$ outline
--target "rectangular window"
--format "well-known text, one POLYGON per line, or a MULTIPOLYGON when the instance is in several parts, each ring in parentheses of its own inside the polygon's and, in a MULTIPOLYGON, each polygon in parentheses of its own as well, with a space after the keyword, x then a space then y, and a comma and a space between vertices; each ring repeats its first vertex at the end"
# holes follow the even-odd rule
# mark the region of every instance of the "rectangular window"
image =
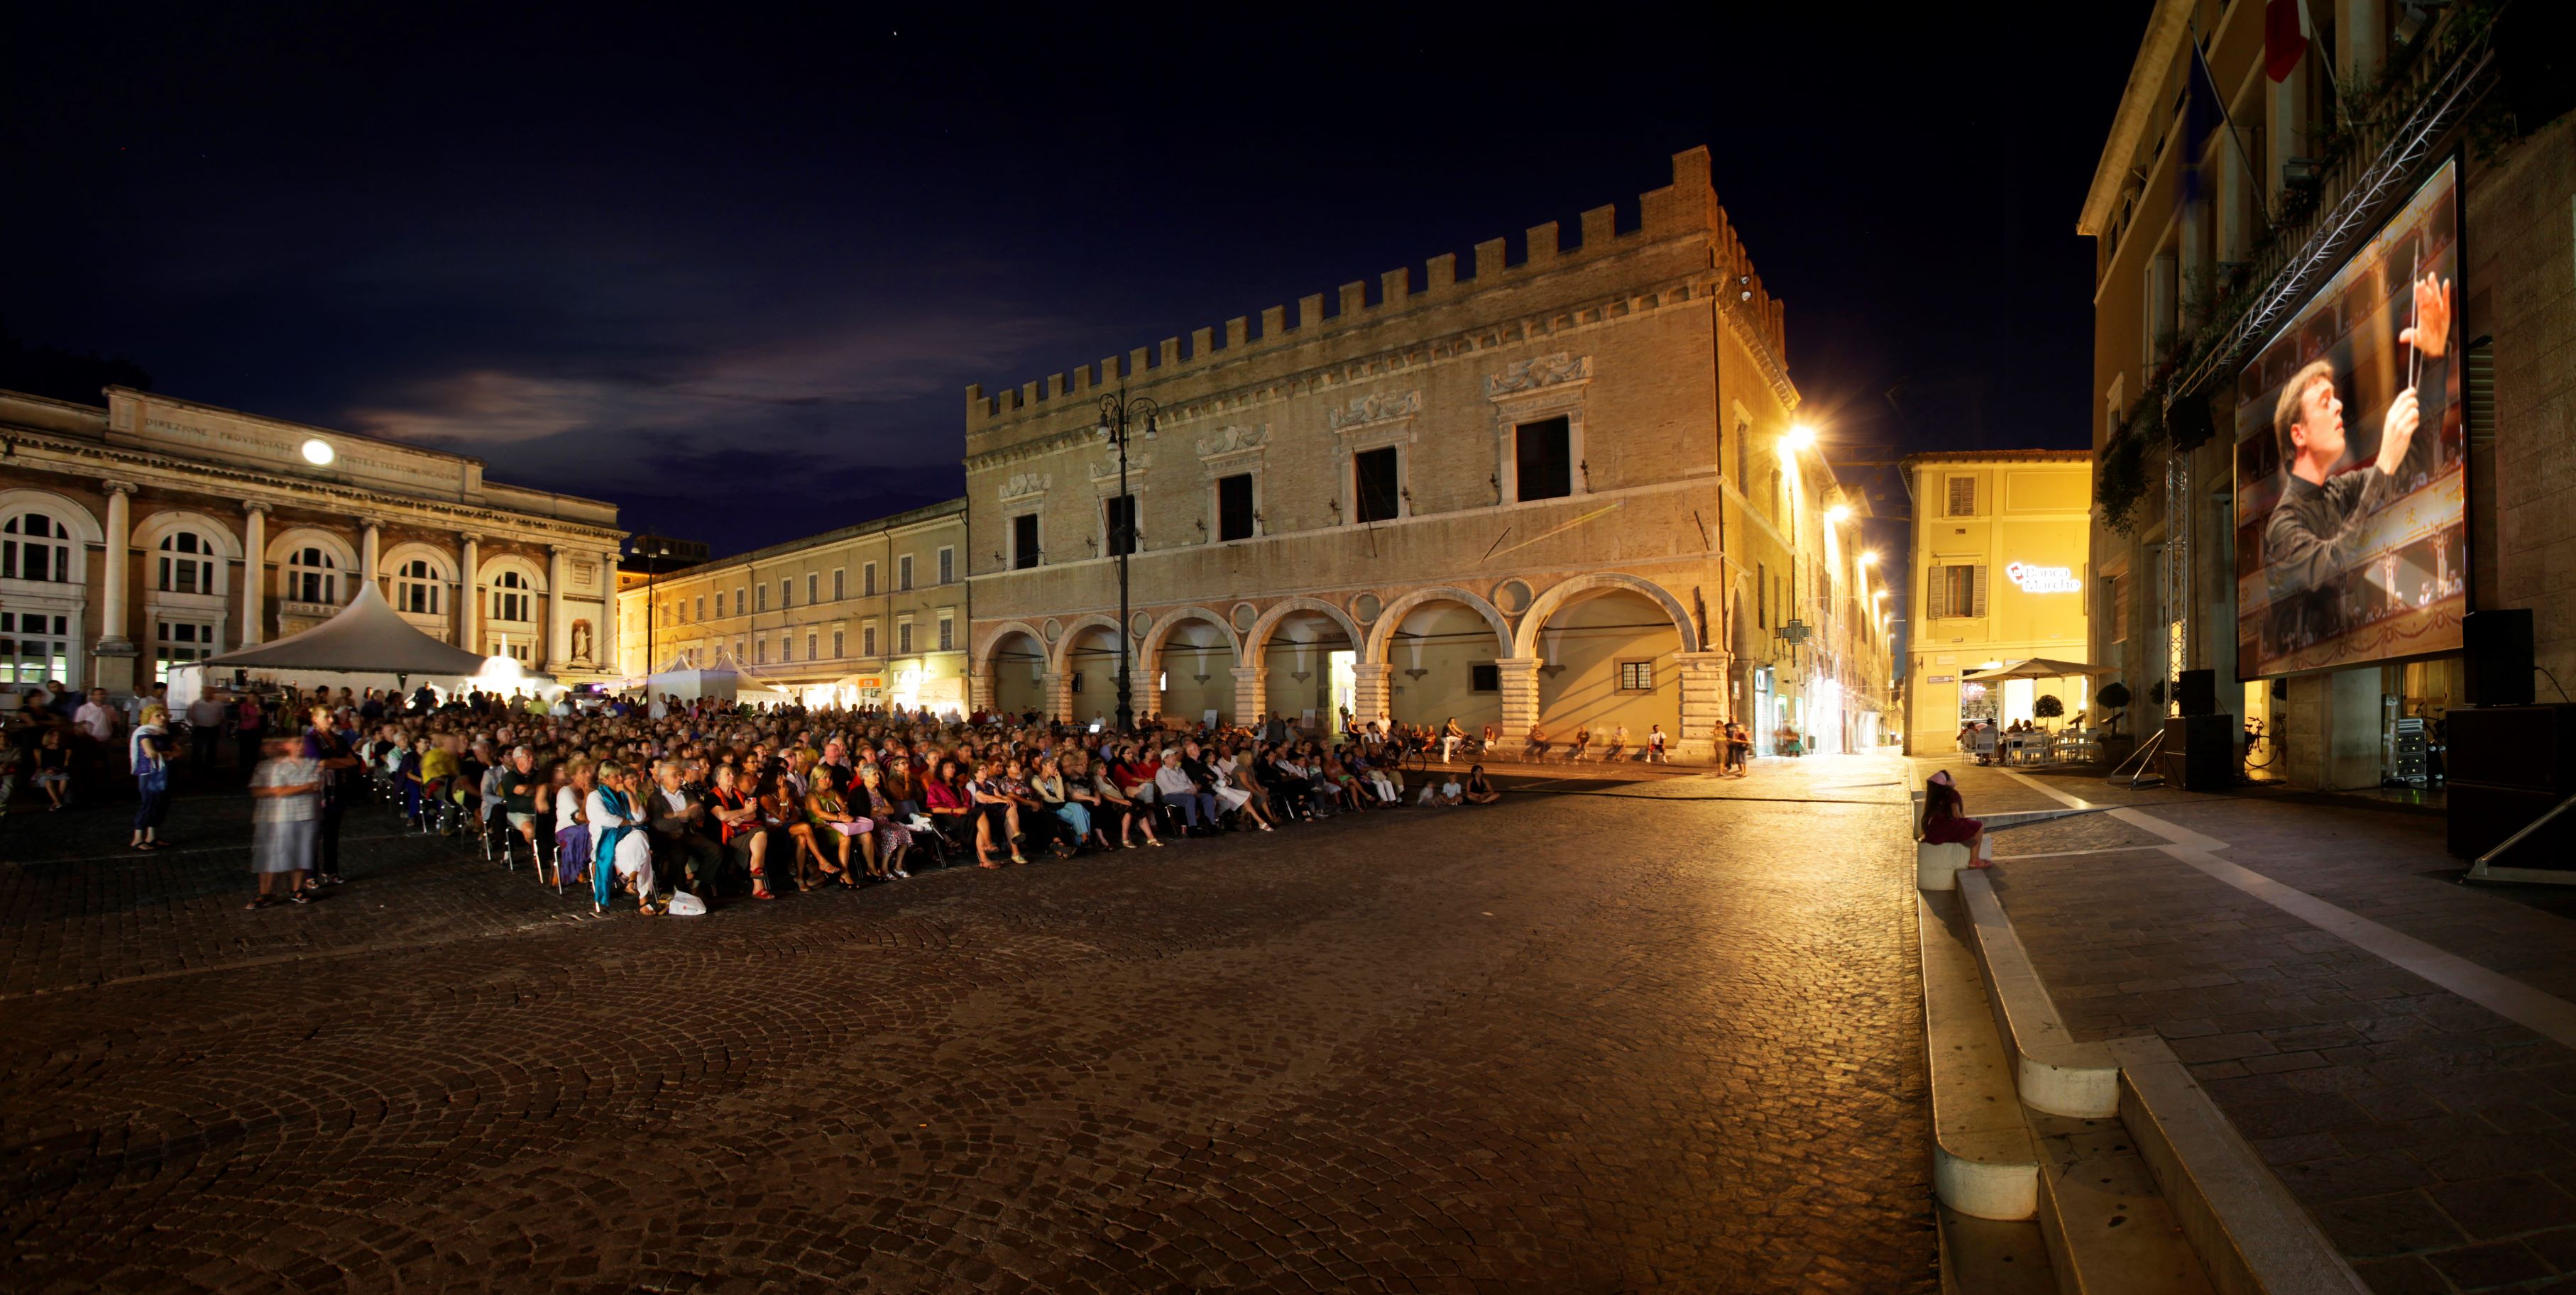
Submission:
POLYGON ((1471 665, 1471 691, 1481 693, 1499 692, 1499 666, 1491 663, 1471 665))
POLYGON ((1767 565, 1757 563, 1757 627, 1767 629, 1770 624, 1770 580, 1767 573, 1767 565))
POLYGON ((871 623, 863 627, 862 636, 862 656, 869 658, 877 657, 877 626, 871 623))
POLYGON ((1933 619, 1983 617, 1986 613, 1985 567, 1977 565, 1959 564, 1955 565, 1935 565, 1929 568, 1927 617, 1933 619))
POLYGON ((1394 446, 1354 454, 1353 460, 1356 521, 1362 523, 1394 519, 1399 515, 1400 491, 1399 452, 1394 446))
POLYGON ((750 610, 744 587, 736 587, 733 601, 736 615, 746 614, 750 610))
POLYGON ((779 643, 781 663, 788 663, 793 661, 793 635, 782 634, 779 643))
POLYGON ((809 605, 820 601, 819 592, 819 573, 809 572, 806 577, 806 591, 809 605))
POLYGON ((2111 628, 2110 643, 2123 643, 2128 636, 2129 614, 2124 588, 2125 578, 2121 575, 2104 576, 2102 583, 2106 607, 2106 616, 2111 628))
POLYGON ((896 648, 896 655, 910 655, 913 650, 912 642, 913 638, 912 632, 913 626, 910 621, 900 621, 896 628, 897 637, 896 648))
POLYGON ((757 610, 764 612, 768 610, 768 587, 764 584, 757 587, 757 599, 758 603, 757 610))
POLYGON ((1628 692, 1650 692, 1654 690, 1652 660, 1628 660, 1618 662, 1618 690, 1628 692))
POLYGON ((792 582, 789 578, 783 577, 778 581, 779 593, 779 605, 782 610, 788 609, 794 606, 792 599, 792 582))
MULTIPOLYGON (((707 607, 705 595, 700 595, 695 600, 695 613, 697 621, 704 622, 707 618, 707 607)), ((523 620, 528 619, 524 613, 507 619, 523 620)))
POLYGON ((1749 467, 1750 423, 1740 418, 1735 425, 1737 470, 1736 482, 1739 492, 1748 492, 1751 486, 1749 467))
POLYGON ((809 660, 819 659, 818 647, 819 633, 810 630, 806 636, 806 647, 809 660))
POLYGON ((765 637, 755 640, 756 664, 766 664, 768 660, 768 641, 765 637))
POLYGON ((832 637, 833 655, 835 659, 843 658, 846 654, 845 631, 836 628, 832 637))
POLYGON ((909 591, 914 588, 914 564, 912 555, 907 554, 899 557, 897 565, 897 591, 909 591))
POLYGON ((833 572, 833 598, 836 602, 846 600, 846 570, 842 568, 836 568, 833 572))
POLYGON ((725 593, 719 590, 714 596, 714 608, 715 616, 720 619, 725 616, 725 593))
POLYGON ((69 680, 70 643, 67 636, 68 617, 41 613, 16 613, 0 611, 0 684, 38 686, 53 680, 69 680))
POLYGON ((1946 515, 1954 517, 1972 516, 1975 512, 1976 478, 1972 475, 1952 475, 1947 480, 1946 515))
POLYGON ((1232 541, 1251 537, 1254 530, 1253 478, 1248 472, 1220 478, 1216 483, 1219 520, 1219 541, 1232 541))
POLYGON ((954 622, 951 616, 943 614, 938 619, 937 651, 954 651, 954 622))
POLYGON ((1136 502, 1132 494, 1109 498, 1103 501, 1105 546, 1106 553, 1112 557, 1133 552, 1136 538, 1136 502))
MULTIPOLYGON (((175 665, 183 665, 202 660, 214 654, 216 643, 216 626, 209 623, 159 621, 156 626, 153 681, 166 685, 169 669, 175 665)), ((26 620, 35 621, 37 617, 29 616, 26 620)))
POLYGON ((1537 422, 1517 425, 1514 436, 1517 479, 1517 498, 1524 501, 1565 497, 1571 494, 1572 463, 1570 445, 1570 419, 1560 416, 1537 422))
POLYGON ((938 581, 942 585, 955 583, 954 562, 954 547, 943 547, 938 550, 938 581))
POLYGON ((1039 518, 1034 512, 1013 517, 1013 537, 1011 558, 1013 569, 1033 569, 1039 562, 1039 518))
POLYGON ((862 597, 874 597, 877 592, 877 563, 867 561, 862 568, 862 597))

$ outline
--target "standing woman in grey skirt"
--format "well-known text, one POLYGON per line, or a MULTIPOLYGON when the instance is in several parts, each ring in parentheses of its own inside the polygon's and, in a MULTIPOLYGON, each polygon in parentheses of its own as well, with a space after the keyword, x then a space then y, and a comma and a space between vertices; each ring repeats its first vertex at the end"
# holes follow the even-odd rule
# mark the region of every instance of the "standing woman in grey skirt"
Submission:
POLYGON ((319 837, 323 772, 320 761, 304 756, 296 743, 283 739, 269 739, 261 745, 265 758, 253 773, 253 869, 259 883, 259 893, 245 908, 255 910, 278 902, 273 889, 280 874, 288 876, 289 898, 296 904, 309 903, 312 895, 304 877, 312 867, 319 837))

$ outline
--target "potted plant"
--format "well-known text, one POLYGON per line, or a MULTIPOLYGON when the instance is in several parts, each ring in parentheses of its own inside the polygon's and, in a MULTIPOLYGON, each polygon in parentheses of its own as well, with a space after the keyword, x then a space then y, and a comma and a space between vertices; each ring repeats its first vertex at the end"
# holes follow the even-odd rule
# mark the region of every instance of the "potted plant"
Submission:
POLYGON ((2119 733, 2119 727, 2125 717, 2125 708, 2131 703, 2131 694, 2122 682, 2113 681, 2098 691, 2095 699, 2103 711, 2103 722, 2110 731, 2101 738, 2104 760, 2114 766, 2127 758, 2134 745, 2134 739, 2119 733))
POLYGON ((2065 714, 2063 703, 2057 696, 2050 694, 2040 696, 2034 700, 2033 713, 2035 717, 2046 720, 2054 720, 2065 714))

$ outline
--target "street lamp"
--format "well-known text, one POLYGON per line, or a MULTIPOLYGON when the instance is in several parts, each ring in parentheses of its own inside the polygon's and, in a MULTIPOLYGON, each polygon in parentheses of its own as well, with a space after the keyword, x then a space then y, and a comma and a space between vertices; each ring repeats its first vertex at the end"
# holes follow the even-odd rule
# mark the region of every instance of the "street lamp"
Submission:
POLYGON ((1875 551, 1864 551, 1856 558, 1860 567, 1867 568, 1874 566, 1878 560, 1879 554, 1875 551))
POLYGON ((1816 434, 1812 427, 1804 423, 1798 423, 1792 425, 1783 438, 1783 446, 1793 453, 1804 450, 1815 444, 1816 434))
POLYGON ((639 538, 632 543, 635 555, 646 560, 648 573, 647 596, 647 656, 645 666, 646 711, 649 716, 652 699, 650 693, 654 657, 654 591, 659 559, 669 556, 670 550, 667 542, 656 540, 648 548, 645 540, 639 538))
POLYGON ((1094 433, 1117 449, 1119 465, 1119 497, 1110 542, 1118 569, 1119 613, 1116 635, 1119 648, 1115 719, 1117 731, 1124 734, 1133 730, 1132 679, 1130 659, 1129 559, 1135 544, 1134 505, 1128 481, 1128 451, 1135 425, 1140 423, 1144 440, 1156 438, 1160 404, 1149 397, 1129 398, 1123 390, 1099 398, 1101 417, 1094 433))
POLYGON ((1826 511, 1826 522, 1838 525, 1848 520, 1853 512, 1847 504, 1835 504, 1826 511))

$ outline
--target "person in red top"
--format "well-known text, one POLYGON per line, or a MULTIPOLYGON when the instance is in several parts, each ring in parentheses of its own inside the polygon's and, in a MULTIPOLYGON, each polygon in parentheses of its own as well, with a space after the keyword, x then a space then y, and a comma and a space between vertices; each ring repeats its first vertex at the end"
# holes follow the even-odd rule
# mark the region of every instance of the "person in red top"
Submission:
POLYGON ((718 828, 720 842, 728 858, 746 867, 753 883, 753 898, 759 901, 775 899, 766 882, 766 857, 769 835, 758 801, 741 788, 739 771, 730 763, 717 766, 709 808, 718 828))
POLYGON ((1969 847, 1972 867, 1984 868, 1992 865, 1986 854, 1990 842, 1983 835, 1984 823, 1964 815, 1964 801, 1945 769, 1933 774, 1927 783, 1921 827, 1921 840, 1927 844, 1959 844, 1969 847))

